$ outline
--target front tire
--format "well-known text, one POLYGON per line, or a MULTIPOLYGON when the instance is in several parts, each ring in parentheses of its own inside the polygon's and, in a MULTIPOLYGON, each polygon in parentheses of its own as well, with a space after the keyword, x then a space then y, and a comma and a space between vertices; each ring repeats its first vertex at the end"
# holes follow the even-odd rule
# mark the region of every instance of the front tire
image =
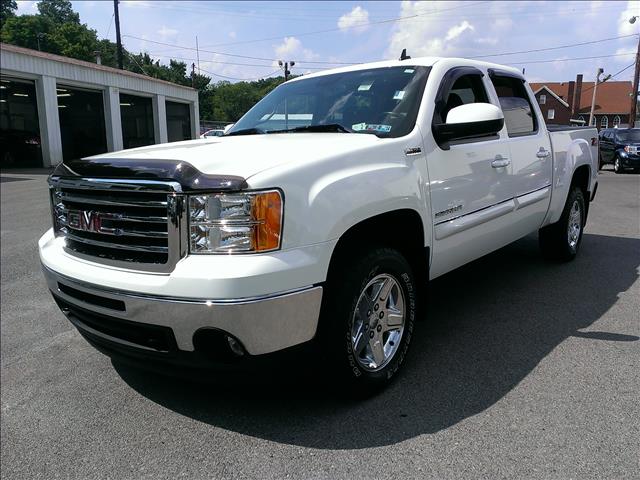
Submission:
POLYGON ((337 268, 330 275, 323 304, 320 329, 320 346, 327 355, 327 364, 332 369, 330 373, 332 378, 337 375, 353 393, 367 394, 384 386, 391 381, 402 365, 411 340, 416 314, 416 287, 411 267, 403 256, 396 250, 388 248, 375 248, 357 257, 345 255, 337 268))
POLYGON ((569 194, 561 216, 557 223, 546 226, 539 230, 539 244, 544 256, 550 259, 560 261, 568 261, 572 260, 576 257, 581 241, 586 218, 585 200, 582 190, 577 187, 573 187, 569 194))
POLYGON ((616 174, 620 174, 624 171, 623 170, 620 159, 618 156, 616 156, 614 162, 614 171, 616 174))

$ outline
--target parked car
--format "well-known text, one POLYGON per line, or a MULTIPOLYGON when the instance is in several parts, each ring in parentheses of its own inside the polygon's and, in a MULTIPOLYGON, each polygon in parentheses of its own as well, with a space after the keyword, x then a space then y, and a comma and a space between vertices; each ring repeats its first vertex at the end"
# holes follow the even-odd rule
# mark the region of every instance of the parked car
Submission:
MULTIPOLYGON (((376 388, 389 382, 400 369, 409 347, 426 282, 536 231, 543 251, 550 258, 567 262, 578 254, 589 209, 597 188, 597 129, 564 127, 548 130, 531 89, 518 69, 471 60, 419 58, 360 65, 298 77, 277 87, 250 110, 219 142, 184 142, 104 154, 61 164, 49 178, 54 225, 38 242, 47 285, 60 308, 86 339, 107 354, 138 361, 143 367, 155 362, 209 365, 213 354, 239 361, 312 341, 318 354, 308 361, 356 389, 376 388), (295 115, 295 126, 287 125, 288 114, 295 115)), ((460 301, 472 285, 460 285, 460 301)))
POLYGON ((613 128, 601 130, 599 136, 599 166, 600 170, 605 164, 613 164, 615 173, 620 174, 627 170, 631 170, 640 171, 640 128, 613 128))
POLYGON ((205 132, 201 135, 200 134, 200 138, 217 137, 223 136, 226 132, 222 129, 212 129, 205 132))

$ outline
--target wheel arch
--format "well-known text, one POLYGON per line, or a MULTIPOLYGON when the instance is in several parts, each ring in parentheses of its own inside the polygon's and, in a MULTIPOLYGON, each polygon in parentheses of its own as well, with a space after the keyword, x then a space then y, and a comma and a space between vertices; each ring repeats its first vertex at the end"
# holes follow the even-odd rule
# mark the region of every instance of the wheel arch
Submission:
POLYGON ((428 272, 430 260, 430 250, 425 239, 423 221, 421 215, 415 209, 404 208, 390 211, 364 219, 347 229, 339 238, 333 250, 329 266, 328 278, 338 270, 338 266, 360 251, 367 247, 385 247, 397 249, 407 260, 412 267, 418 285, 425 284, 428 279, 428 272))

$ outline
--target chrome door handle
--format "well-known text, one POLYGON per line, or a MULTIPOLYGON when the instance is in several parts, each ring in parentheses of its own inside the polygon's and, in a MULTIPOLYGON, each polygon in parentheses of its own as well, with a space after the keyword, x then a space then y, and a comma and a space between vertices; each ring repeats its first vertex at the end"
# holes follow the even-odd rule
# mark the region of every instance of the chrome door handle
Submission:
POLYGON ((510 163, 510 159, 504 157, 498 156, 492 161, 491 166, 494 168, 499 168, 508 166, 510 163))
POLYGON ((540 150, 536 153, 536 157, 539 158, 547 158, 550 154, 550 152, 542 148, 540 148, 540 150))

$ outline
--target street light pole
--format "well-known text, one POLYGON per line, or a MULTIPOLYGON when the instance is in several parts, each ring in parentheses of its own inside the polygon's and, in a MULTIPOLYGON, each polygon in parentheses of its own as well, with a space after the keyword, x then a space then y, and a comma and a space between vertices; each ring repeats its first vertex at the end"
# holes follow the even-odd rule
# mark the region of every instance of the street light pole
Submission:
POLYGON ((593 90, 591 107, 590 112, 589 118, 589 122, 588 126, 592 126, 594 112, 596 95, 598 85, 600 82, 600 75, 605 71, 601 68, 598 68, 596 77, 593 90))
MULTIPOLYGON (((635 60, 635 70, 633 84, 633 88, 631 98, 631 102, 629 120, 629 127, 634 129, 637 112, 637 104, 639 84, 640 70, 640 35, 638 41, 638 45, 635 60)), ((634 24, 639 17, 640 16, 634 16, 629 19, 629 23, 634 24)))
POLYGON ((282 60, 279 60, 278 63, 281 68, 282 66, 284 70, 284 74, 285 82, 288 80, 289 76, 291 73, 289 69, 289 67, 294 67, 296 62, 292 61, 287 61, 283 62, 282 60))

